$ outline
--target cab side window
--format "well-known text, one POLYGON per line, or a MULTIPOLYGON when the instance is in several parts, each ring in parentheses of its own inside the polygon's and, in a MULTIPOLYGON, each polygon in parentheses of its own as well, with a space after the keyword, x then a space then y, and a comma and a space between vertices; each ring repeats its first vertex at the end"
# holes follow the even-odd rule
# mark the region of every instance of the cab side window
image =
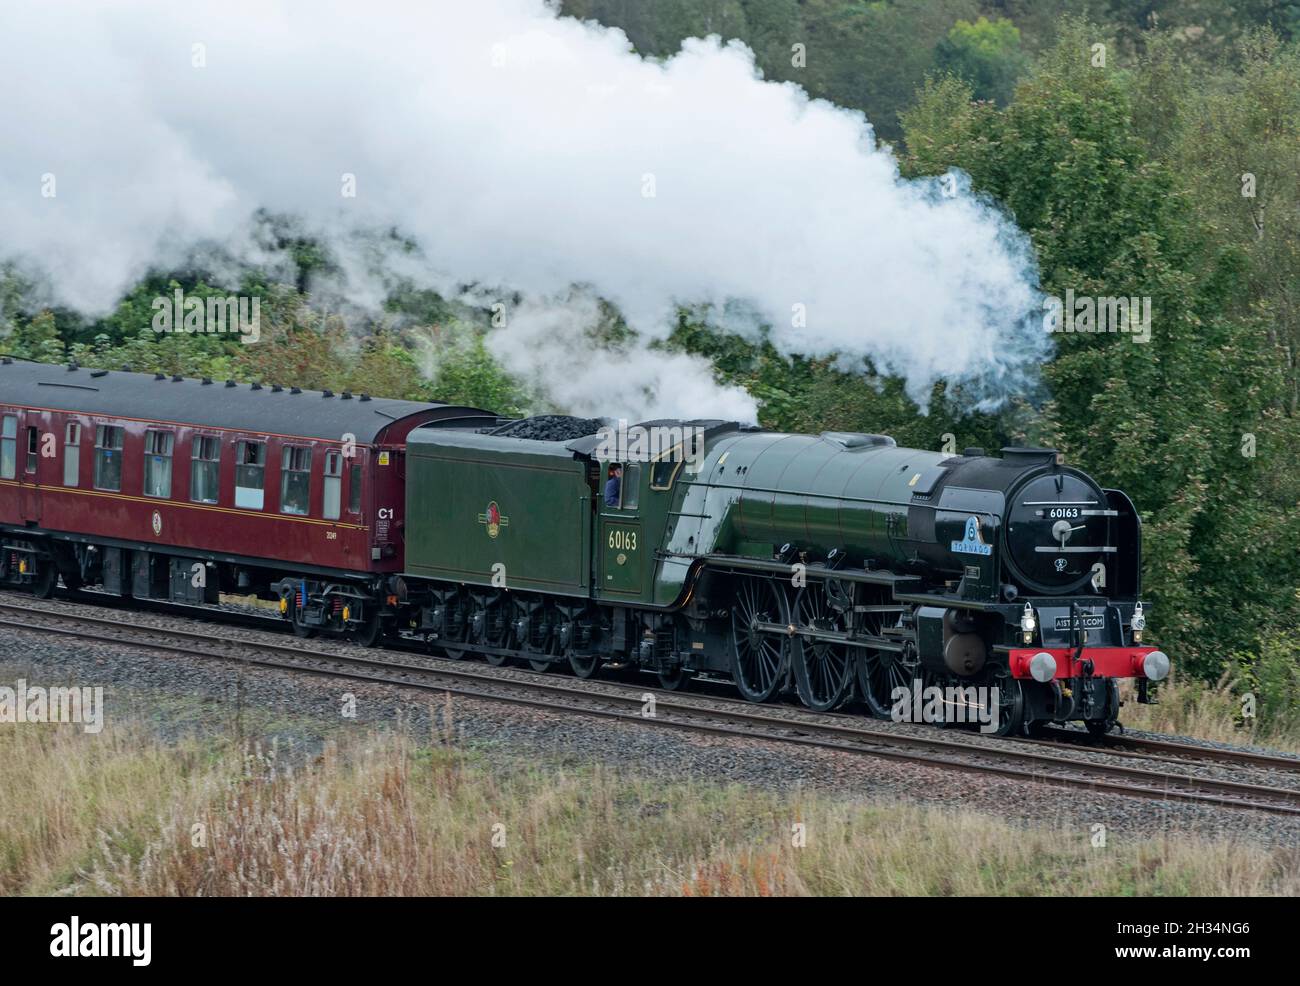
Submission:
POLYGON ((640 464, 629 463, 624 467, 621 485, 621 509, 636 509, 639 504, 639 491, 642 468, 640 464))
POLYGON ((656 461, 651 468, 651 488, 655 490, 666 490, 670 489, 682 464, 682 460, 674 456, 670 456, 656 461))

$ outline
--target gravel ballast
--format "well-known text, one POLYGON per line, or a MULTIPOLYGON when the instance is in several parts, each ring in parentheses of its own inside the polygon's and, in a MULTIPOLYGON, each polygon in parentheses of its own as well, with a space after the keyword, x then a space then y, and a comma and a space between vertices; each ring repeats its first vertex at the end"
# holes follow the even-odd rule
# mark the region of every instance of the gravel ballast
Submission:
MULTIPOLYGON (((1059 825, 1086 841, 1099 823, 1114 837, 1185 833, 1244 840, 1268 846, 1300 847, 1300 819, 1252 811, 1062 790, 1035 783, 945 770, 857 754, 797 747, 777 742, 701 736, 655 726, 572 713, 529 709, 489 700, 436 696, 403 687, 248 667, 237 661, 158 654, 123 644, 91 644, 24 630, 6 630, 0 638, 0 685, 24 678, 32 685, 104 685, 107 718, 143 718, 164 738, 191 731, 228 735, 235 729, 268 739, 275 737, 309 754, 338 729, 404 724, 418 736, 447 735, 501 769, 599 764, 613 770, 676 781, 690 778, 790 792, 803 788, 862 803, 893 803, 904 800, 937 807, 978 811, 1018 823, 1059 825)), ((123 624, 211 630, 211 625, 164 614, 117 613, 123 624)), ((44 605, 111 618, 115 611, 60 602, 44 605)), ((266 639, 260 631, 223 627, 226 638, 266 639)), ((348 643, 314 640, 304 646, 358 653, 348 643)), ((1283 773, 1235 775, 1259 783, 1282 783, 1283 773)), ((961 734, 978 745, 1006 742, 971 734, 961 734)), ((886 728, 934 729, 894 723, 872 723, 886 728)), ((1217 777, 1217 767, 1185 768, 1217 777)), ((514 669, 500 668, 504 677, 519 674, 514 669)))

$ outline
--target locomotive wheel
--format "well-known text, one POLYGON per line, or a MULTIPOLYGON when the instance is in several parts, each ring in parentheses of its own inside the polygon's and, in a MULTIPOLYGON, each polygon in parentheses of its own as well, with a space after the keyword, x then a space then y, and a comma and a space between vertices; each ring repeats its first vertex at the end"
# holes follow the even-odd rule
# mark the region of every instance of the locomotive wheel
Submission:
MULTIPOLYGON (((656 670, 656 674, 660 687, 668 691, 678 691, 687 689, 691 681, 695 676, 696 672, 679 665, 675 665, 669 670, 656 670)), ((690 639, 691 629, 689 622, 679 614, 674 620, 674 641, 682 641, 690 639)))
POLYGON ((861 650, 855 663, 859 693, 873 715, 884 720, 890 718, 893 705, 892 692, 897 687, 912 689, 914 675, 902 653, 876 650, 861 650))
MULTIPOLYGON (((913 688, 915 680, 923 677, 913 643, 905 640, 905 651, 858 649, 854 661, 857 692, 871 714, 879 718, 890 718, 893 705, 892 692, 897 687, 913 688)), ((857 630, 871 637, 882 637, 887 626, 900 626, 904 610, 890 603, 888 594, 883 588, 872 593, 867 591, 861 601, 865 604, 857 630)))
MULTIPOLYGON (((805 706, 817 712, 832 711, 844 701, 853 683, 854 663, 847 646, 809 639, 801 639, 794 645, 792 656, 798 695, 805 706)), ((807 586, 800 591, 795 608, 797 625, 818 630, 841 632, 845 629, 843 618, 831 605, 823 586, 807 586)))
MULTIPOLYGON (((484 604, 483 627, 480 642, 490 647, 504 648, 509 644, 511 636, 510 615, 512 608, 508 601, 497 601, 484 604)), ((502 666, 511 661, 510 655, 492 654, 485 654, 484 659, 491 666, 502 666)))
MULTIPOLYGON (((522 642, 522 648, 528 655, 556 655, 559 651, 559 643, 555 631, 552 618, 552 611, 547 607, 530 608, 529 604, 521 603, 516 615, 528 620, 527 638, 522 642)), ((550 671, 555 666, 553 661, 539 657, 528 657, 528 666, 536 672, 543 673, 550 671)))
POLYGON ((683 668, 679 667, 670 672, 657 672, 657 677, 662 688, 671 691, 685 690, 694 676, 694 672, 683 668))
POLYGON ((568 661, 573 674, 582 679, 589 679, 595 676, 599 670, 602 662, 600 656, 595 654, 581 655, 570 649, 568 656, 568 661))
MULTIPOLYGON (((449 601, 444 602, 444 607, 452 605, 456 606, 456 615, 450 622, 451 629, 439 637, 438 641, 445 656, 453 660, 462 660, 466 655, 465 644, 468 638, 469 624, 468 614, 470 607, 469 601, 462 594, 458 594, 449 601)), ((448 621, 444 617, 444 625, 448 621)))
POLYGON ((999 689, 999 712, 998 727, 993 734, 999 736, 1019 736, 1025 732, 1025 703, 1023 687, 1020 681, 1009 676, 994 679, 994 683, 999 689))
POLYGON ((752 702, 766 702, 774 696, 784 680, 788 667, 790 640, 788 636, 759 631, 758 623, 787 623, 788 610, 783 596, 774 581, 762 578, 746 578, 737 583, 731 612, 732 628, 732 671, 734 682, 744 698, 752 702))
POLYGON ((604 663, 604 658, 598 653, 600 630, 599 614, 589 606, 559 607, 557 620, 561 621, 554 634, 564 647, 565 658, 572 673, 580 679, 591 679, 598 673, 604 663))

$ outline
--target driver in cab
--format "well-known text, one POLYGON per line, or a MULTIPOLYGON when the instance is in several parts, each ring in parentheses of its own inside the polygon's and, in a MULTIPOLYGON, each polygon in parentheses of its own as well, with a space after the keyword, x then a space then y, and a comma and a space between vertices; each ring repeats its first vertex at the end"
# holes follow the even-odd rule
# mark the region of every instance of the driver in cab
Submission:
POLYGON ((604 489, 604 501, 606 506, 613 507, 619 507, 620 503, 622 470, 621 465, 615 464, 610 470, 609 476, 604 489))

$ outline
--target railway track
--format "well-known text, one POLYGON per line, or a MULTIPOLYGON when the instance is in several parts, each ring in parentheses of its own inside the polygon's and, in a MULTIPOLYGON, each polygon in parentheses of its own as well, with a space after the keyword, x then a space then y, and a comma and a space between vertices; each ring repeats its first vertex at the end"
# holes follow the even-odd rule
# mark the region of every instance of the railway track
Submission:
MULTIPOLYGON (((1247 768, 1260 768, 1300 774, 1300 758, 1239 749, 1211 747, 1169 740, 1113 734, 1096 738, 1081 731, 1065 728, 1050 728, 1041 737, 1032 739, 1016 738, 1015 742, 1028 742, 1046 748, 1069 750, 1081 748, 1120 757, 1182 765, 1208 764, 1247 768)), ((265 616, 162 601, 132 601, 136 610, 159 615, 174 615, 199 621, 212 622, 279 635, 290 633, 287 624, 277 616, 265 616)), ((59 589, 55 598, 79 604, 120 610, 121 598, 87 589, 73 591, 59 589)), ((753 704, 720 691, 729 685, 721 680, 696 679, 694 695, 707 695, 710 700, 752 710, 753 704)), ((387 641, 384 648, 429 654, 426 646, 414 639, 404 638, 399 642, 387 641)), ((818 715, 854 723, 862 722, 861 713, 831 712, 818 715)), ((637 685, 639 692, 649 691, 663 695, 681 694, 651 685, 637 685)), ((792 706, 803 712, 804 706, 795 699, 792 706)), ((600 682, 613 685, 607 678, 600 682)))
MULTIPOLYGON (((596 688, 525 672, 505 677, 494 669, 436 658, 404 659, 394 652, 347 654, 310 648, 306 643, 233 639, 213 632, 146 626, 98 617, 0 602, 0 626, 203 659, 238 661, 246 665, 406 688, 546 710, 588 715, 704 735, 765 741, 863 755, 946 769, 1138 798, 1300 815, 1300 790, 1245 781, 1183 774, 1124 764, 1081 760, 1061 754, 1075 744, 1058 740, 994 748, 967 742, 949 735, 924 736, 872 727, 873 720, 790 714, 792 710, 605 682, 596 688)), ((1274 766, 1280 760, 1290 770, 1300 770, 1300 765, 1282 758, 1143 740, 1161 748, 1162 754, 1115 750, 1141 760, 1164 758, 1188 764, 1171 753, 1171 747, 1216 755, 1222 763, 1274 766), (1231 762, 1220 755, 1242 753, 1231 762)))
POLYGON ((1120 735, 1102 737, 1100 741, 1074 730, 1050 730, 1044 739, 1034 741, 1041 745, 1065 748, 1080 748, 1100 750, 1116 756, 1181 764, 1207 763, 1267 769, 1300 774, 1300 759, 1246 750, 1210 747, 1168 740, 1120 735))

